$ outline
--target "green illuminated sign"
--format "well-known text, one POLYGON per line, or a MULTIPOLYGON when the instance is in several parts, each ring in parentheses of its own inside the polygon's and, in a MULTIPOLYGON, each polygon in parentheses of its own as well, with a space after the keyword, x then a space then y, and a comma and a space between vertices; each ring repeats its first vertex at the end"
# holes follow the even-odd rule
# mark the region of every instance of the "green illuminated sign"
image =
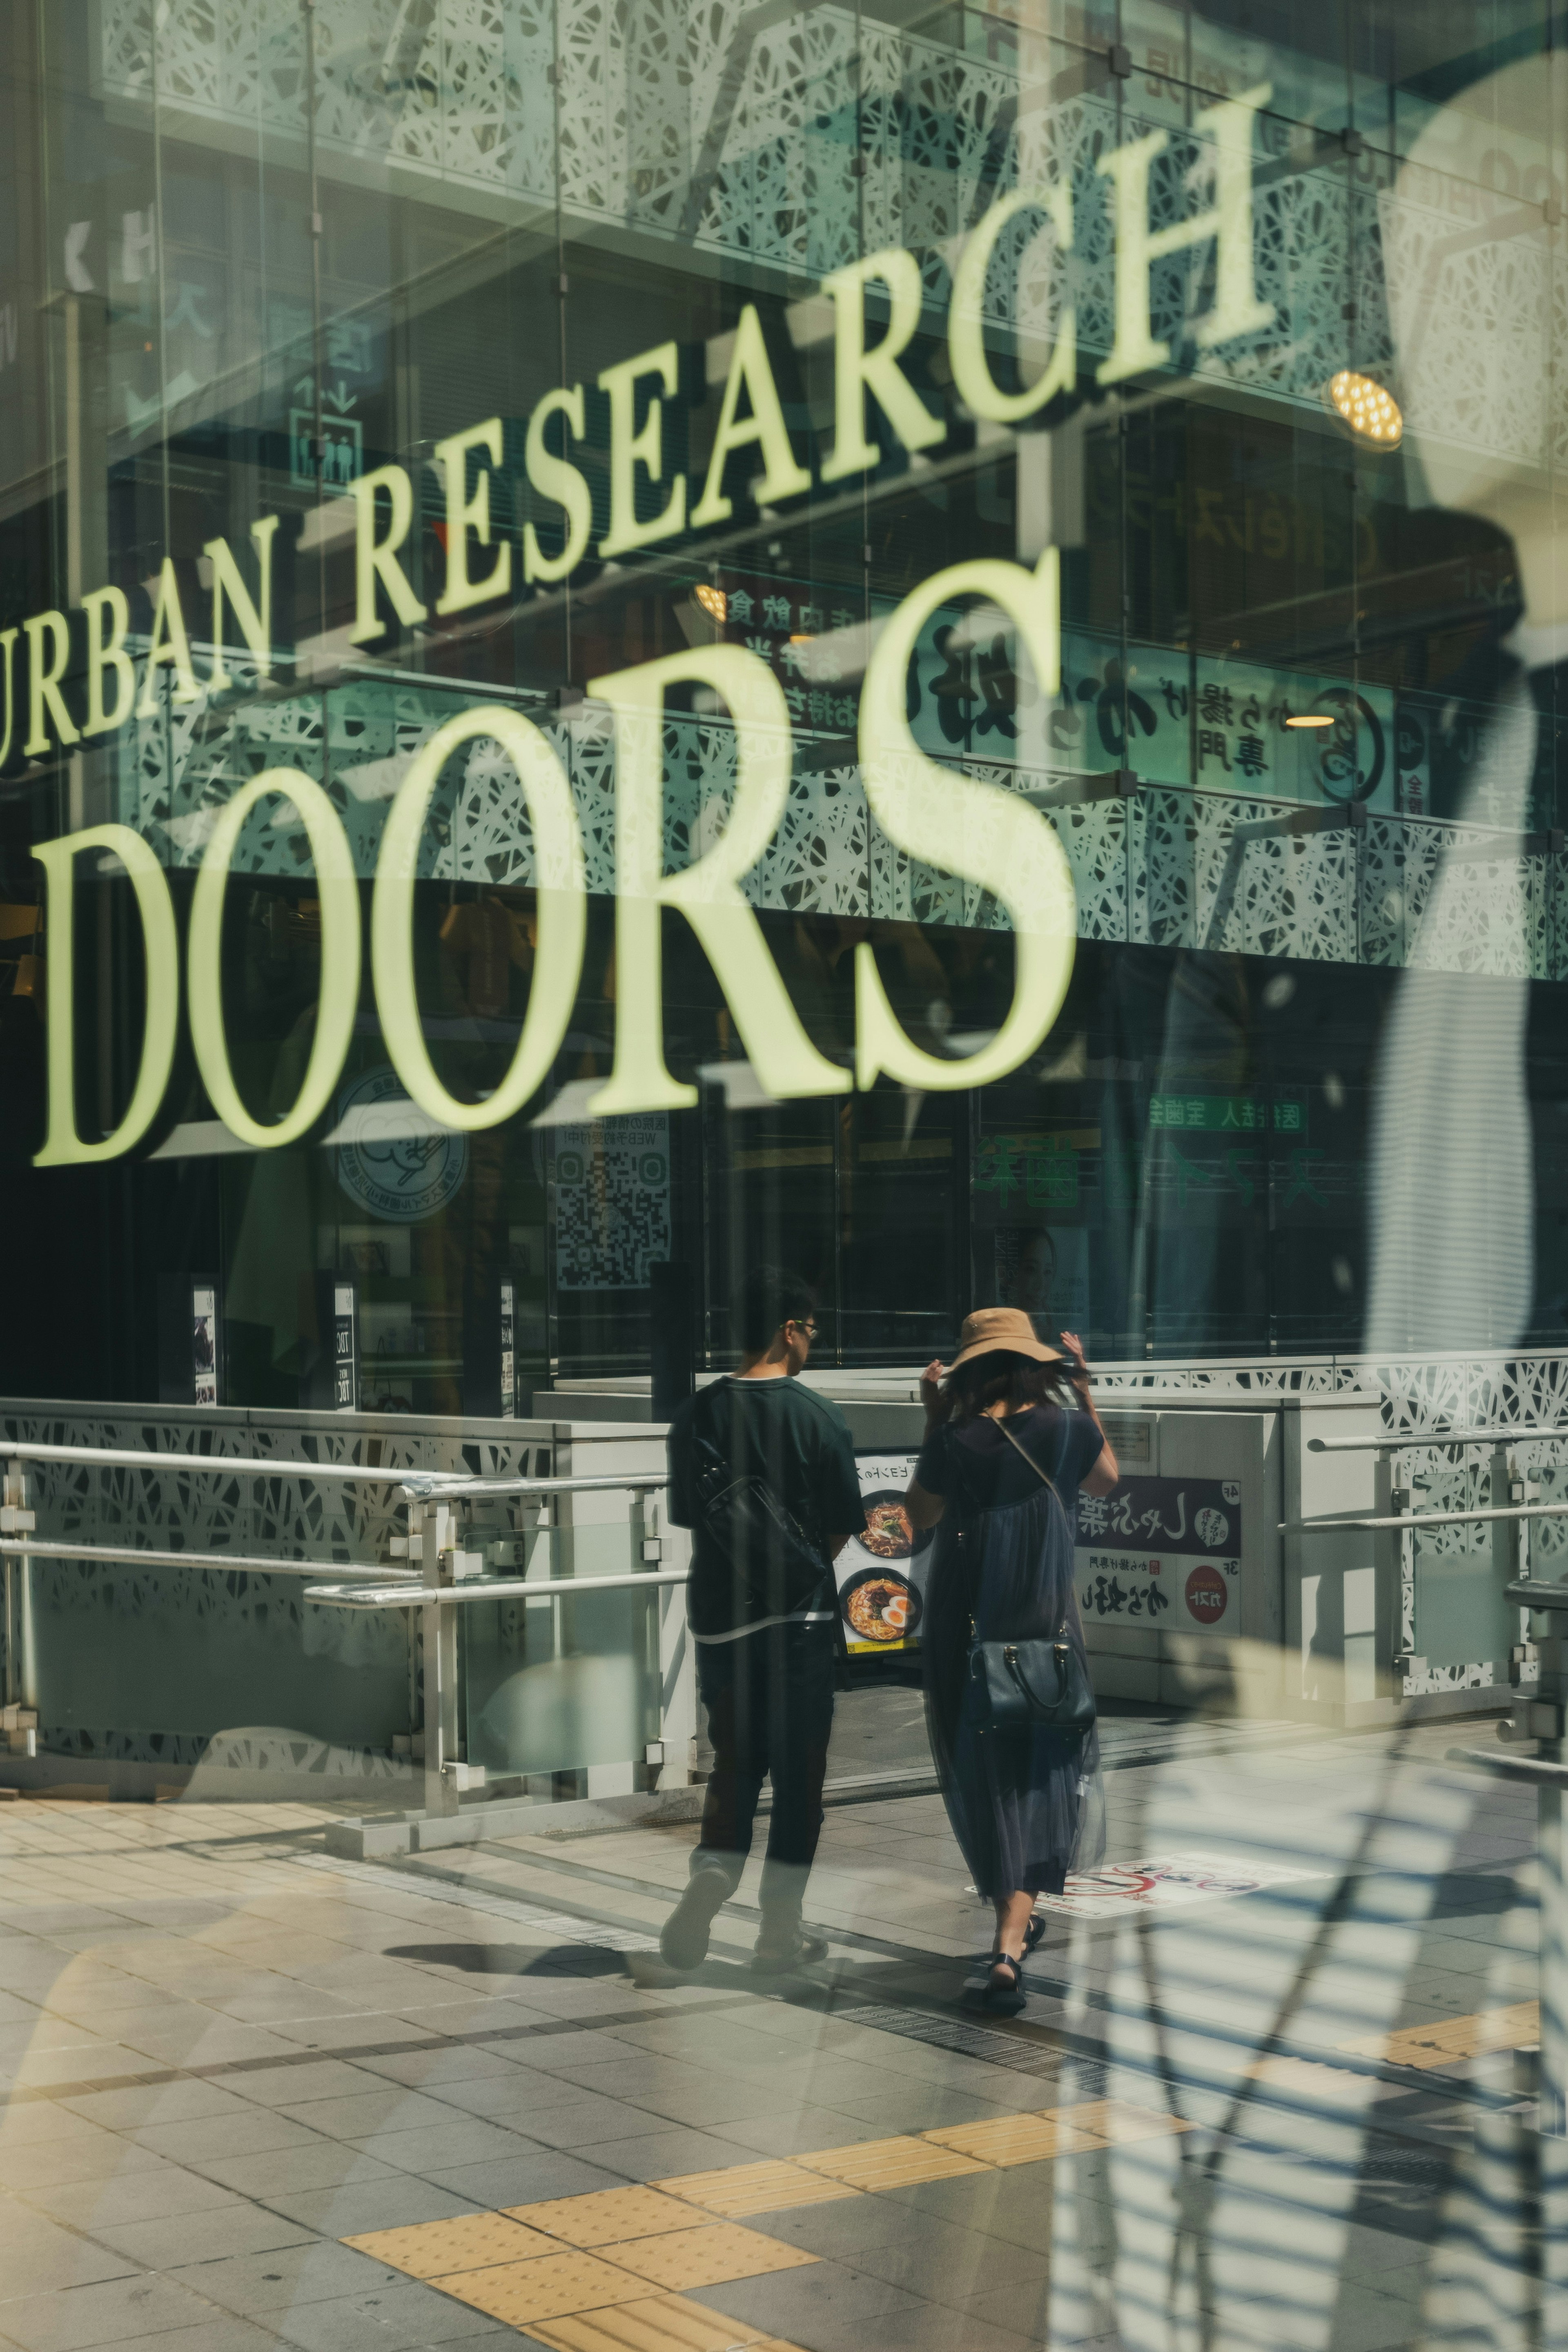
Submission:
POLYGON ((1252 1096, 1202 1094, 1157 1094, 1151 1097, 1149 1111, 1150 1132, 1216 1133, 1233 1140, 1240 1135, 1274 1133, 1302 1139, 1307 1134, 1307 1114, 1304 1097, 1276 1097, 1272 1102, 1252 1096))

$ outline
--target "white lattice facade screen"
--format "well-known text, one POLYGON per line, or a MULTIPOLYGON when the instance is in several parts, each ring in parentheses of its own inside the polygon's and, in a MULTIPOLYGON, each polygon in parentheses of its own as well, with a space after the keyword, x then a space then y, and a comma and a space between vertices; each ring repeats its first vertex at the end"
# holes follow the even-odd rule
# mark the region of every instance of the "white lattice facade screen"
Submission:
MULTIPOLYGON (((952 249, 1001 192, 1065 179, 1074 194, 1074 241, 1064 257, 1040 237, 1020 261, 1019 240, 1003 236, 988 282, 985 312, 995 328, 1047 339, 1070 300, 1081 355, 1100 358, 1111 348, 1116 264, 1102 153, 1158 129, 1172 137, 1149 182, 1152 232, 1187 218, 1213 184, 1213 145, 1150 99, 1146 79, 1058 99, 1049 94, 1074 53, 1020 29, 1010 58, 986 58, 823 6, 748 34, 742 0, 560 1, 554 9, 513 0, 321 0, 317 9, 317 151, 323 173, 351 180, 390 172, 404 193, 492 210, 495 200, 586 227, 611 223, 811 282, 863 254, 899 245, 920 253, 933 303, 943 301, 952 249)), ((1261 335, 1195 356, 1199 374, 1314 403, 1328 374, 1344 363, 1346 301, 1357 305, 1359 364, 1385 364, 1375 190, 1355 186, 1332 138, 1263 118, 1255 201, 1256 289, 1275 318, 1261 335)), ((139 108, 156 100, 167 131, 229 131, 250 142, 305 131, 307 89, 299 9, 276 0, 103 0, 100 58, 102 94, 139 108)), ((1210 306, 1206 249, 1201 245, 1160 261, 1152 276, 1152 331, 1182 347, 1184 325, 1210 306)), ((1321 88, 1279 94, 1322 124, 1343 112, 1331 75, 1321 88)))
MULTIPOLYGON (((1339 963, 1434 969, 1540 979, 1568 977, 1568 861, 1534 837, 1376 812, 1357 824, 1325 808, 1319 831, 1302 830, 1300 803, 1161 786, 1074 800, 1060 778, 971 762, 967 772, 1003 790, 1061 795, 1049 811, 1073 873, 1080 939, 1339 963), (1438 874, 1459 862, 1466 887, 1436 892, 1438 874)), ((120 809, 172 868, 196 866, 222 807, 247 778, 272 765, 297 765, 324 782, 348 829, 361 876, 373 876, 390 799, 415 753, 458 707, 451 694, 367 679, 318 695, 176 708, 122 734, 120 809)), ((1005 929, 1005 916, 974 886, 925 868, 892 845, 870 816, 857 764, 840 742, 801 737, 784 819, 743 887, 760 909, 1005 929)), ((534 880, 531 829, 516 772, 497 742, 479 738, 455 757, 431 808, 420 867, 426 880, 525 887, 534 880)), ((733 783, 735 739, 727 720, 667 718, 665 866, 674 872, 690 863, 724 821, 733 783)), ((591 705, 585 717, 563 721, 540 698, 528 712, 561 756, 574 791, 591 894, 615 896, 615 739, 591 705)), ((292 804, 277 799, 260 808, 244 832, 232 871, 295 878, 310 871, 308 845, 292 804)))

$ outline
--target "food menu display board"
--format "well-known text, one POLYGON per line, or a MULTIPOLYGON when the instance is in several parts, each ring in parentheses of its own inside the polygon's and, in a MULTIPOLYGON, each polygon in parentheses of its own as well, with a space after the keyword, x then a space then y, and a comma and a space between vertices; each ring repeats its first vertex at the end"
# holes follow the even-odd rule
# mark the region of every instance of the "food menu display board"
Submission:
POLYGON ((933 1529, 915 1532, 903 1505, 918 1456, 913 1451, 897 1454, 861 1454, 856 1458, 868 1523, 862 1534, 852 1538, 837 1557, 836 1568, 847 1645, 851 1654, 865 1654, 918 1649, 933 1529))

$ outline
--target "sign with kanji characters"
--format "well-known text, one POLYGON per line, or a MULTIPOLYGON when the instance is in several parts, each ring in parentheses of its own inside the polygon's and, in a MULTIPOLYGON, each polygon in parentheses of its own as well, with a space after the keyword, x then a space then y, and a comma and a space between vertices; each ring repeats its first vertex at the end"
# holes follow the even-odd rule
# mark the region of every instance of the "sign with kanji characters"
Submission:
POLYGON ((1180 1095, 1163 1093, 1150 1097, 1149 1129, 1226 1134, 1274 1134, 1306 1139, 1307 1110, 1304 1096, 1278 1097, 1271 1102, 1254 1097, 1208 1094, 1180 1095))
POLYGON ((1232 1637, 1240 1633, 1241 1486, 1232 1480, 1134 1476, 1122 1479, 1109 1496, 1078 1495, 1075 1547, 1076 1585, 1086 1629, 1100 1622, 1134 1628, 1154 1624, 1232 1637))

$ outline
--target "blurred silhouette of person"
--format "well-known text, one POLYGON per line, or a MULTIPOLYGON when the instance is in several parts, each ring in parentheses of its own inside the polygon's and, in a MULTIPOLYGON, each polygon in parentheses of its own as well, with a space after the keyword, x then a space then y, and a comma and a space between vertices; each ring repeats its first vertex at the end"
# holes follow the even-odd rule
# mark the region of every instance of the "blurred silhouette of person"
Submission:
POLYGON ((832 1560, 866 1522, 850 1433, 840 1409, 800 1381, 816 1329, 812 1292, 799 1276, 765 1265, 748 1277, 738 1303, 742 1366, 682 1405, 669 1427, 669 1517, 693 1533, 688 1610, 714 1761, 686 1891, 661 1931, 660 1952, 669 1967, 689 1972, 706 1958, 712 1919, 738 1885, 750 1848, 763 1780, 772 1778, 772 1808, 759 1901, 763 1917, 752 1966, 765 1973, 782 1973, 826 1957, 826 1943, 802 1927, 804 1890, 818 1842, 838 1655, 838 1601, 832 1560), (719 1517, 707 1497, 738 1481, 759 1481, 767 1496, 747 1523, 719 1517))

